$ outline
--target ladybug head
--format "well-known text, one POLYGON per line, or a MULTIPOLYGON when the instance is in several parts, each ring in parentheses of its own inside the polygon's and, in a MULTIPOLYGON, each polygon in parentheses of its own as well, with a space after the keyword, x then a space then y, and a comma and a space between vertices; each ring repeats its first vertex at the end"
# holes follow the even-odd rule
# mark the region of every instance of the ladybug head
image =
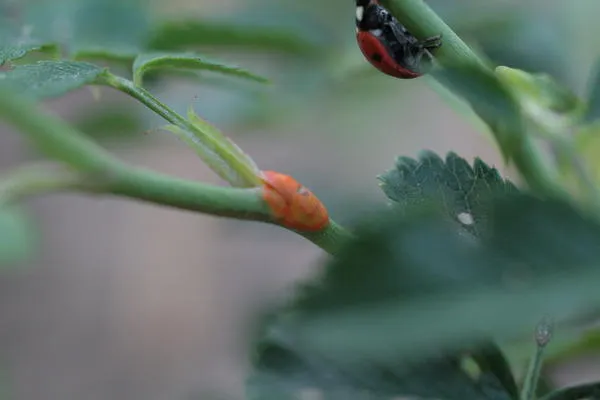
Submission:
POLYGON ((377 1, 373 0, 356 0, 356 4, 357 8, 359 6, 365 7, 365 8, 372 3, 377 3, 377 1))
POLYGON ((377 0, 356 0, 356 21, 357 25, 359 25, 363 19, 367 10, 368 7, 372 4, 377 4, 377 0))
POLYGON ((387 23, 393 20, 393 18, 389 12, 376 1, 372 0, 357 0, 356 15, 356 25, 358 30, 365 31, 380 29, 387 23))

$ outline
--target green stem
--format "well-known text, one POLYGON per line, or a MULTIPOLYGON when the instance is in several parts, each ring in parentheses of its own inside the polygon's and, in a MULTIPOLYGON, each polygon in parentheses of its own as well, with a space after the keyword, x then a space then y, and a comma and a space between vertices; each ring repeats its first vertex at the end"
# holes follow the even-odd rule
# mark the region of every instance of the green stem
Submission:
POLYGON ((102 191, 111 194, 202 213, 245 220, 270 222, 270 210, 263 200, 259 189, 255 188, 249 189, 215 186, 176 178, 137 168, 121 168, 106 180, 102 187, 102 191))
POLYGON ((189 123, 184 117, 174 111, 156 98, 146 90, 141 87, 133 85, 134 83, 126 79, 109 73, 105 73, 101 77, 98 83, 112 87, 129 95, 142 103, 166 120, 174 124, 183 128, 187 128, 189 123))
MULTIPOLYGON (((476 54, 460 38, 423 0, 383 0, 400 22, 412 33, 421 38, 441 34, 443 43, 441 47, 435 51, 435 58, 443 66, 449 68, 467 68, 484 76, 492 74, 497 81, 493 69, 494 65, 476 54)), ((476 104, 471 107, 481 119, 488 124, 495 135, 497 144, 501 149, 503 154, 509 154, 513 162, 531 189, 539 193, 549 196, 567 197, 567 192, 557 184, 557 180, 549 165, 545 162, 539 150, 533 143, 532 139, 525 130, 513 134, 520 134, 520 144, 513 147, 507 148, 499 136, 503 134, 494 130, 495 122, 478 111, 476 104)))
MULTIPOLYGON (((247 189, 212 186, 183 180, 140 169, 126 169, 115 175, 111 182, 107 182, 104 191, 112 194, 193 211, 232 218, 273 223, 268 206, 263 200, 260 189, 254 188, 247 189)), ((351 234, 331 220, 330 225, 322 231, 316 232, 309 232, 295 231, 330 254, 335 254, 342 244, 351 238, 351 234)))
POLYGON ((537 324, 535 335, 536 345, 536 350, 530 362, 529 368, 526 375, 521 393, 521 400, 533 400, 537 398, 537 388, 541 373, 544 351, 551 339, 553 332, 553 324, 552 320, 548 318, 545 318, 537 324))
MULTIPOLYGON (((154 203, 175 208, 235 219, 275 223, 271 220, 269 208, 263 200, 259 189, 247 189, 213 186, 184 180, 142 169, 122 167, 113 169, 108 173, 99 175, 79 173, 62 166, 39 163, 21 167, 6 174, 0 181, 0 206, 17 202, 29 197, 59 192, 83 192, 98 195, 106 194, 154 203)), ((296 232, 331 254, 335 254, 341 245, 352 237, 345 229, 333 222, 321 232, 296 232)))
POLYGON ((558 184, 558 178, 544 161, 542 155, 539 150, 534 144, 533 140, 524 132, 524 136, 521 145, 513 149, 511 153, 512 160, 527 183, 532 190, 545 195, 553 197, 561 198, 568 201, 570 198, 567 191, 558 184))
POLYGON ((521 395, 521 400, 534 400, 536 397, 537 384, 539 380, 541 369, 543 357, 544 347, 537 346, 529 366, 522 390, 521 395))
MULTIPOLYGON (((269 210, 258 188, 246 189, 214 186, 180 179, 126 165, 58 118, 38 111, 35 104, 19 95, 0 87, 0 118, 9 122, 30 138, 33 143, 48 156, 66 164, 73 169, 37 164, 23 167, 4 177, 4 181, 0 181, 0 202, 14 202, 29 196, 61 191, 72 191, 92 193, 96 195, 107 194, 155 203, 162 205, 220 216, 273 223, 269 210)), ((320 232, 297 232, 330 254, 334 254, 342 243, 352 236, 347 231, 332 220, 330 226, 320 232)))
POLYGON ((321 231, 317 232, 308 232, 294 231, 297 233, 317 245, 331 255, 336 255, 341 246, 354 237, 351 233, 343 227, 331 219, 329 225, 321 231))
POLYGON ((584 201, 595 214, 600 216, 600 190, 593 177, 589 168, 579 156, 574 140, 571 136, 557 135, 550 139, 560 163, 565 161, 568 162, 568 166, 576 178, 580 192, 585 196, 584 201))
POLYGON ((442 46, 436 50, 436 59, 447 65, 459 65, 470 64, 489 69, 493 66, 474 53, 468 45, 464 43, 452 29, 422 0, 384 0, 386 4, 400 22, 413 34, 422 39, 424 38, 441 34, 443 42, 442 46))
POLYGON ((171 131, 176 134, 191 147, 195 150, 200 157, 220 176, 234 186, 249 187, 261 186, 262 182, 253 163, 248 156, 244 154, 228 139, 215 128, 209 127, 209 124, 195 116, 196 121, 188 120, 167 106, 142 87, 136 86, 133 82, 106 72, 99 77, 96 83, 109 86, 125 93, 136 99, 165 119, 180 129, 171 131))

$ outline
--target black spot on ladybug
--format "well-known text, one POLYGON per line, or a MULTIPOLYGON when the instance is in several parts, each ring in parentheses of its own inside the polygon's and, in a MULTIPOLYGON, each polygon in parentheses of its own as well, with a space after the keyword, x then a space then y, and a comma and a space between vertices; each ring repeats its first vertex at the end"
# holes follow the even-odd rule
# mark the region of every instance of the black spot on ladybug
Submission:
POLYGON ((382 55, 378 53, 375 53, 371 55, 371 59, 376 62, 381 62, 382 60, 382 55))

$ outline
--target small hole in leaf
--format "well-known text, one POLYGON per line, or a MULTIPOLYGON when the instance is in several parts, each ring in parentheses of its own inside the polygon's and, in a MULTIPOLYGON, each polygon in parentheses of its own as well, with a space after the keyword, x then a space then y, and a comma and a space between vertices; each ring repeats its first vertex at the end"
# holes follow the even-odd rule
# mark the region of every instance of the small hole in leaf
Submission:
POLYGON ((457 214, 457 218, 461 224, 466 225, 473 225, 474 221, 473 217, 470 213, 464 212, 457 214))

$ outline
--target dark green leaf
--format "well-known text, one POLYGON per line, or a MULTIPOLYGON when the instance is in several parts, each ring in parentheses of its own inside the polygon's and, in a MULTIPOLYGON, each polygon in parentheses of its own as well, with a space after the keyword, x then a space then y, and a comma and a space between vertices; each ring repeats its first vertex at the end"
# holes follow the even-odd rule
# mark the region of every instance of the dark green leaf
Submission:
POLYGON ((339 363, 303 348, 301 344, 280 335, 271 335, 257 346, 253 373, 247 383, 248 398, 252 400, 273 399, 296 399, 312 391, 318 392, 321 398, 327 400, 340 399, 363 399, 368 400, 412 397, 437 398, 448 400, 467 400, 484 399, 507 400, 512 399, 494 376, 486 373, 474 377, 465 371, 461 363, 463 357, 459 355, 443 355, 418 361, 398 362, 382 365, 365 361, 355 364, 339 363))
POLYGON ((541 400, 587 400, 587 399, 591 400, 595 399, 600 398, 600 382, 585 384, 577 386, 561 389, 544 396, 541 400))
POLYGON ((212 60, 190 53, 146 53, 138 56, 135 60, 133 67, 134 82, 140 86, 145 73, 155 70, 183 69, 196 70, 206 70, 239 77, 264 83, 269 81, 265 78, 261 77, 239 67, 227 65, 219 61, 212 60))
POLYGON ((237 24, 190 20, 164 22, 154 31, 149 46, 154 49, 166 51, 195 48, 202 46, 219 46, 256 49, 272 51, 277 51, 305 56, 320 54, 321 47, 294 35, 285 30, 274 28, 244 27, 237 24))
POLYGON ((539 399, 554 391, 556 388, 554 383, 549 372, 548 372, 546 367, 547 363, 544 363, 540 374, 535 393, 537 399, 539 399))
POLYGON ((593 122, 600 119, 600 58, 596 63, 592 72, 588 80, 588 95, 587 104, 588 108, 587 112, 586 117, 587 122, 593 122))
POLYGON ((396 209, 409 211, 413 206, 426 202, 439 204, 446 215, 460 223, 473 234, 477 234, 479 229, 485 229, 487 216, 486 211, 494 195, 506 193, 516 193, 517 189, 511 182, 504 180, 496 169, 487 165, 481 160, 477 158, 472 166, 466 161, 454 153, 449 153, 444 160, 432 152, 423 152, 418 160, 406 157, 401 157, 397 159, 395 168, 378 177, 381 182, 381 187, 396 209))
POLYGON ((322 278, 304 288, 289 317, 281 324, 313 349, 329 356, 352 360, 364 358, 382 360, 398 359, 416 352, 422 353, 446 346, 457 346, 473 340, 496 336, 505 340, 533 329, 539 318, 547 314, 553 315, 558 320, 587 313, 600 299, 597 284, 600 274, 597 264, 600 257, 600 225, 561 201, 539 199, 523 194, 513 194, 490 201, 486 212, 489 217, 488 229, 478 238, 464 233, 457 223, 427 208, 409 215, 400 215, 392 211, 356 230, 357 238, 346 245, 325 269, 322 278))
POLYGON ((437 79, 470 104, 473 109, 490 128, 494 134, 504 156, 509 158, 520 150, 525 129, 524 121, 519 107, 509 90, 503 85, 493 73, 482 68, 470 66, 458 66, 456 67, 449 67, 433 73, 437 79))
POLYGON ((26 213, 15 207, 8 208, 4 207, 0 209, 0 270, 12 267, 29 259, 35 250, 36 244, 36 233, 34 228, 26 213))
POLYGON ((509 395, 513 399, 519 399, 519 391, 513 373, 507 360, 504 355, 498 347, 491 343, 490 343, 479 346, 471 355, 482 372, 483 373, 495 377, 503 388, 509 395))
POLYGON ((23 65, 17 66, 12 70, 6 72, 0 73, 0 79, 14 90, 25 95, 40 99, 55 97, 62 95, 70 91, 91 83, 101 74, 105 71, 103 68, 85 62, 65 61, 41 61, 34 64, 23 65))

